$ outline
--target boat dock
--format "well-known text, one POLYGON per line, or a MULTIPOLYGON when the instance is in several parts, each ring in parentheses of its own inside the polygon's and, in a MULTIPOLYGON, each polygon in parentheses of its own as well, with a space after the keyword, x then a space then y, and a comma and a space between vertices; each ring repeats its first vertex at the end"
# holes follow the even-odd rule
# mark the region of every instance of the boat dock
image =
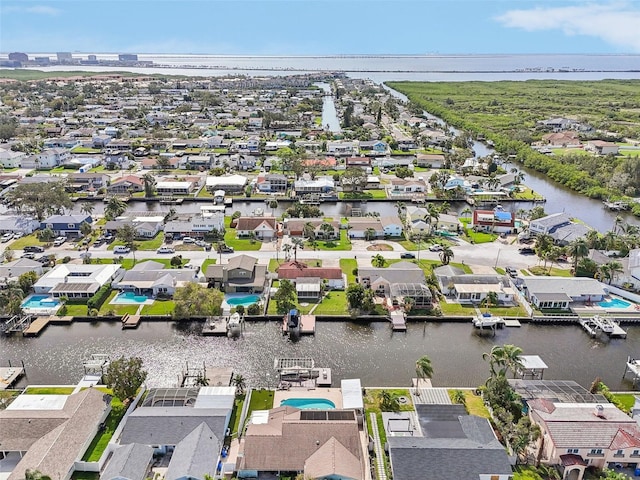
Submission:
POLYGON ((138 315, 134 315, 126 314, 122 317, 121 323, 122 321, 122 329, 134 329, 138 327, 142 318, 138 315))
POLYGON ((290 321, 289 319, 290 315, 285 316, 283 319, 283 324, 282 326, 283 334, 294 334, 296 333, 300 335, 314 335, 316 328, 316 316, 307 314, 308 315, 298 315, 298 322, 297 326, 291 326, 291 332, 290 329, 290 321))
POLYGON ((0 366, 0 391, 12 388, 12 387, 26 372, 23 364, 20 366, 13 366, 10 361, 8 364, 10 366, 0 366))
POLYGON ((633 385, 635 386, 640 378, 640 359, 635 359, 629 356, 628 356, 624 372, 622 378, 626 378, 627 373, 631 372, 633 375, 633 385))
POLYGON ((396 309, 398 310, 393 310, 389 312, 389 318, 392 324, 392 331, 397 331, 406 332, 407 328, 406 323, 406 316, 404 310, 400 309, 396 309))
POLYGON ((225 317, 216 316, 218 317, 207 317, 203 326, 202 331, 202 335, 207 336, 227 336, 227 321, 225 317))
POLYGON ((608 318, 597 315, 596 316, 580 318, 579 323, 582 327, 591 337, 595 337, 602 333, 604 333, 610 337, 614 338, 626 338, 627 332, 620 327, 618 323, 608 318))
POLYGON ((629 209, 629 204, 626 202, 622 201, 618 201, 612 202, 604 200, 603 203, 605 208, 606 208, 612 211, 624 211, 629 209))
POLYGON ((480 332, 484 330, 490 330, 495 337, 496 329, 501 328, 506 324, 503 318, 494 316, 488 313, 480 313, 480 311, 476 309, 478 313, 478 315, 472 319, 472 326, 480 332))

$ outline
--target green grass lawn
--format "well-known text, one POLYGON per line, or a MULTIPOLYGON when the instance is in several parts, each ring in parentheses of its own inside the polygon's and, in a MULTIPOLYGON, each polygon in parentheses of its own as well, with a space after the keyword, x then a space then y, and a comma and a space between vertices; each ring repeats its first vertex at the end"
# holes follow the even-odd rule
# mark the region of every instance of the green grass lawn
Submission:
POLYGON ((538 276, 553 276, 568 277, 572 277, 570 270, 553 267, 547 267, 545 270, 544 266, 535 266, 528 269, 533 275, 538 276))
POLYGON ((240 425, 239 426, 241 414, 245 399, 246 395, 245 394, 241 394, 237 395, 234 401, 234 407, 231 415, 229 424, 232 425, 231 436, 234 436, 239 431, 240 425))
POLYGON ((82 305, 83 304, 65 304, 66 312, 64 307, 58 310, 57 315, 60 316, 88 316, 88 308, 86 304, 82 305))
POLYGON ((620 403, 620 408, 626 413, 630 412, 635 402, 635 397, 632 393, 626 394, 619 393, 621 394, 612 394, 615 399, 620 403))
MULTIPOLYGON (((443 315, 462 316, 475 316, 476 312, 474 307, 469 305, 463 305, 456 303, 447 303, 441 300, 440 305, 443 315)), ((491 314, 498 316, 528 317, 526 312, 520 305, 513 307, 493 307, 488 310, 491 314)), ((483 312, 487 311, 486 307, 478 307, 482 313, 483 312)))
POLYGON ((213 194, 206 188, 204 187, 198 192, 197 197, 200 198, 213 198, 213 194))
POLYGON ((204 273, 208 267, 209 266, 217 263, 217 259, 213 258, 207 258, 209 259, 205 259, 203 263, 202 262, 201 271, 204 273))
POLYGON ((25 390, 24 394, 33 395, 70 395, 74 391, 75 387, 30 387, 25 390))
MULTIPOLYGON (((465 397, 465 404, 467 411, 470 415, 475 415, 484 418, 490 419, 490 414, 483 401, 482 397, 474 394, 475 393, 471 390, 466 389, 461 391, 463 392, 465 397)), ((447 391, 453 402, 453 397, 455 390, 451 389, 447 391)))
POLYGON ((355 283, 356 276, 353 274, 353 270, 357 268, 357 260, 353 259, 341 258, 340 261, 340 267, 344 273, 347 277, 347 284, 349 285, 355 283))
POLYGON ((100 316, 113 315, 121 316, 127 314, 134 315, 137 311, 139 305, 114 305, 110 304, 110 303, 118 293, 118 291, 112 291, 111 293, 100 309, 99 314, 100 316))
MULTIPOLYGON (((349 239, 347 230, 340 230, 340 240, 328 241, 317 241, 316 250, 331 251, 349 251, 353 248, 349 239)), ((305 249, 313 250, 313 249, 306 241, 305 245, 305 249)))
POLYGON ((528 200, 543 199, 543 196, 535 192, 528 187, 522 187, 521 185, 522 190, 521 192, 517 192, 515 193, 513 198, 515 199, 524 200, 528 200))
POLYGON ((35 234, 31 234, 20 238, 13 241, 8 248, 12 250, 21 250, 25 248, 23 247, 30 246, 44 246, 46 242, 41 242, 36 236, 35 234))
POLYGON ((399 397, 406 397, 408 403, 400 404, 400 411, 412 411, 414 409, 410 394, 408 389, 370 389, 368 388, 364 397, 364 405, 366 410, 377 414, 381 413, 380 402, 381 404, 381 399, 380 395, 384 390, 399 397))
POLYGON ((269 272, 276 272, 278 267, 284 263, 286 263, 284 259, 275 260, 277 259, 273 258, 269 260, 268 269, 269 272))
POLYGON ((314 311, 314 315, 344 315, 348 313, 346 294, 344 291, 331 291, 326 293, 322 301, 314 311))
POLYGON ((72 475, 71 480, 99 480, 99 473, 97 472, 87 472, 75 471, 72 475))
POLYGON ((79 146, 72 149, 71 149, 70 153, 75 154, 97 154, 101 153, 101 150, 87 147, 79 147, 79 146))
POLYGON ((251 413, 255 410, 268 410, 274 407, 274 392, 271 390, 261 390, 253 390, 251 393, 251 397, 249 407, 247 414, 247 419, 250 418, 251 413))
POLYGON ((99 460, 117 427, 126 411, 126 408, 122 401, 116 397, 112 397, 111 405, 112 409, 105 421, 105 427, 103 431, 97 433, 81 460, 86 461, 94 462, 99 460))
POLYGON ((224 240, 227 246, 233 247, 235 251, 255 251, 260 250, 262 244, 260 241, 248 239, 240 239, 236 238, 236 229, 230 228, 231 221, 231 217, 225 217, 225 231, 224 240))
POLYGON ((175 307, 175 302, 172 300, 155 300, 153 304, 144 306, 141 312, 141 315, 171 315, 175 307))
MULTIPOLYGON (((145 251, 153 251, 158 249, 164 242, 164 232, 159 232, 153 239, 138 241, 134 242, 138 250, 145 251)), ((108 250, 113 250, 115 246, 124 245, 124 241, 116 240, 108 246, 108 250)))

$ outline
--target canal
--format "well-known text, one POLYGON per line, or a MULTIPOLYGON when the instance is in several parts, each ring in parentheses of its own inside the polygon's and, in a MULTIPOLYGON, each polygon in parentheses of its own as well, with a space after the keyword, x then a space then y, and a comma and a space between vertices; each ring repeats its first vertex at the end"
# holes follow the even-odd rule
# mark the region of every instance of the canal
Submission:
POLYGON ((313 357, 319 366, 332 368, 335 384, 342 378, 361 378, 364 386, 393 386, 408 385, 413 375, 416 358, 428 354, 434 366, 433 385, 474 387, 484 382, 488 375, 488 364, 482 360, 482 353, 490 351, 493 346, 508 343, 521 346, 526 354, 539 354, 550 367, 543 377, 550 379, 572 379, 587 387, 597 375, 614 390, 632 389, 631 381, 622 381, 627 356, 639 356, 640 327, 628 327, 628 339, 591 339, 579 326, 559 326, 526 324, 519 328, 505 328, 497 331, 495 338, 489 335, 478 336, 469 323, 410 323, 407 333, 392 333, 389 322, 361 323, 337 322, 318 322, 316 337, 305 337, 294 343, 282 336, 278 322, 252 322, 247 324, 244 336, 236 340, 220 337, 204 337, 199 334, 200 323, 143 322, 137 330, 122 330, 118 322, 77 322, 72 326, 51 326, 38 338, 0 337, 0 362, 24 360, 28 375, 22 384, 56 384, 77 382, 82 375, 82 360, 94 353, 107 353, 113 356, 141 356, 149 373, 149 384, 161 386, 174 386, 186 364, 230 367, 245 376, 252 386, 274 385, 273 361, 275 357, 313 357))

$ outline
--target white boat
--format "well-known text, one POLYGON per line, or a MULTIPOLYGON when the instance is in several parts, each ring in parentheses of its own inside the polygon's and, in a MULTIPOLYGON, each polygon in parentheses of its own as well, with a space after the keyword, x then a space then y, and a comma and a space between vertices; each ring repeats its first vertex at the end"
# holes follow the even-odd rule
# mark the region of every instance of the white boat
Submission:
POLYGON ((499 325, 504 324, 504 319, 500 317, 493 316, 487 313, 488 314, 477 315, 472 321, 475 328, 495 328, 499 325))

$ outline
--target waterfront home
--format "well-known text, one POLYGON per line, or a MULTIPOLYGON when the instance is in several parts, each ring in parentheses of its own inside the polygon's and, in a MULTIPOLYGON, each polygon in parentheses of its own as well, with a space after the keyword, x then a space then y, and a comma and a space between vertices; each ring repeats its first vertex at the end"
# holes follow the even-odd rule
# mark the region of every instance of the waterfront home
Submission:
POLYGON ((197 181, 188 180, 182 181, 168 181, 165 180, 157 182, 155 187, 158 195, 188 195, 192 193, 197 186, 197 181))
POLYGON ((428 168, 439 169, 444 167, 445 161, 445 156, 442 154, 418 154, 416 157, 416 166, 424 168, 428 168))
POLYGON ((238 238, 245 238, 253 236, 257 239, 265 241, 272 240, 276 236, 278 227, 277 222, 275 217, 239 217, 236 221, 236 234, 238 238))
POLYGON ((117 277, 124 272, 121 266, 116 264, 105 264, 101 265, 89 264, 61 264, 56 266, 48 272, 43 275, 33 286, 35 294, 47 294, 56 298, 66 297, 72 299, 87 299, 94 295, 103 285, 110 283, 117 277))
POLYGON ((67 177, 68 181, 66 187, 67 189, 75 192, 84 191, 97 190, 107 186, 110 180, 108 175, 100 173, 72 173, 67 177))
POLYGON ((258 265, 258 260, 254 257, 242 254, 243 255, 237 255, 229 259, 227 264, 219 264, 209 265, 204 273, 209 285, 228 293, 259 293, 263 291, 266 285, 267 265, 258 265))
POLYGON ((283 193, 287 191, 288 185, 288 177, 283 174, 278 174, 269 173, 258 175, 257 180, 257 187, 258 191, 262 192, 271 193, 283 193))
POLYGON ((52 148, 44 150, 40 153, 23 157, 20 166, 21 168, 40 169, 51 169, 63 164, 70 156, 69 150, 60 148, 52 148))
POLYGON ((226 161, 229 167, 241 171, 250 171, 255 169, 257 165, 257 159, 254 155, 236 154, 230 156, 226 161))
POLYGON ((315 239, 335 239, 339 237, 340 224, 338 221, 328 220, 328 221, 323 218, 307 218, 303 219, 289 218, 285 218, 283 224, 284 234, 289 236, 300 237, 304 235, 305 226, 310 225, 313 227, 315 239))
POLYGON ((341 268, 337 267, 314 267, 298 261, 290 261, 280 265, 276 271, 279 279, 287 279, 292 280, 295 284, 299 279, 308 278, 317 278, 326 282, 327 286, 332 289, 342 290, 345 286, 345 280, 341 268))
POLYGON ((605 290, 606 286, 593 278, 579 277, 530 277, 522 277, 522 291, 528 301, 537 308, 542 309, 556 309, 567 310, 578 304, 591 304, 603 301, 607 293, 605 290))
POLYGON ((144 191, 144 181, 140 177, 133 175, 127 175, 112 180, 110 185, 107 188, 107 192, 110 194, 129 194, 144 191))
POLYGON ((8 283, 16 281, 23 273, 33 272, 38 276, 42 275, 44 270, 43 268, 43 264, 39 262, 25 258, 21 258, 10 262, 0 264, 0 288, 6 287, 8 283))
POLYGON ((40 227, 40 221, 28 216, 15 214, 9 214, 5 215, 0 215, 0 234, 13 233, 17 233, 27 235, 32 233, 40 227))
POLYGON ((562 212, 552 214, 530 221, 529 227, 529 231, 532 235, 543 234, 550 234, 559 227, 569 225, 571 222, 571 218, 569 214, 562 212))
POLYGON ((101 480, 144 480, 150 477, 151 468, 150 467, 153 459, 154 449, 146 445, 132 443, 127 445, 115 448, 100 476, 101 480))
POLYGON ((314 193, 321 194, 332 193, 335 189, 335 183, 332 177, 328 176, 322 176, 315 179, 307 178, 303 178, 299 179, 294 182, 294 191, 297 196, 314 193))
POLYGON ((588 151, 592 152, 598 155, 618 155, 619 151, 619 146, 612 142, 608 142, 600 140, 592 140, 587 142, 584 148, 588 151))
POLYGON ((399 167, 409 168, 413 169, 413 157, 385 157, 377 160, 377 166, 381 169, 393 169, 399 167))
POLYGON ((226 175, 224 176, 207 176, 206 183, 206 188, 211 192, 218 190, 223 190, 228 193, 235 194, 243 192, 247 183, 247 177, 240 175, 226 175))
POLYGON ((183 169, 209 169, 211 166, 211 155, 188 155, 180 158, 178 162, 178 168, 183 169))
POLYGON ((401 237, 403 230, 403 225, 401 221, 397 215, 393 215, 389 216, 385 216, 379 217, 380 223, 383 229, 383 235, 386 237, 401 237))
POLYGON ((362 239, 368 238, 371 239, 380 238, 384 237, 384 229, 381 220, 377 217, 350 217, 347 219, 348 223, 348 230, 349 238, 362 239))
POLYGON ((25 471, 38 471, 45 472, 53 478, 63 480, 70 479, 75 469, 75 465, 82 457, 111 410, 111 397, 96 389, 87 388, 71 395, 20 395, 5 409, 0 411, 0 444, 5 462, 13 467, 4 478, 8 480, 21 480, 25 478, 25 471))
POLYGON ((402 195, 408 195, 423 194, 428 191, 428 187, 422 178, 414 179, 409 178, 405 179, 400 179, 396 178, 391 180, 389 186, 387 187, 390 197, 402 195))
POLYGON ((464 270, 448 265, 437 268, 433 270, 438 282, 441 293, 459 304, 477 305, 481 304, 486 297, 492 292, 497 295, 498 303, 504 305, 512 305, 516 303, 515 298, 516 293, 506 277, 498 275, 464 274, 464 270))
POLYGON ((369 461, 364 455, 365 450, 361 441, 361 434, 355 410, 301 410, 288 406, 274 408, 264 412, 254 412, 247 425, 245 434, 240 441, 240 451, 236 467, 239 478, 243 478, 246 472, 266 473, 295 472, 302 474, 307 478, 363 480, 368 477, 369 461), (286 454, 274 454, 274 452, 286 452, 286 454))
POLYGON ((577 132, 573 131, 565 131, 561 132, 556 132, 547 134, 542 137, 542 142, 548 145, 565 148, 571 146, 580 145, 579 137, 577 132))
POLYGON ((130 225, 134 228, 137 238, 153 238, 163 229, 164 223, 164 216, 142 216, 138 217, 122 216, 113 220, 107 221, 104 226, 104 230, 114 235, 118 233, 116 232, 126 225, 130 225))
POLYGON ((307 168, 311 167, 311 168, 315 167, 321 170, 327 170, 336 169, 337 164, 337 160, 333 157, 328 157, 320 159, 307 159, 302 161, 302 165, 307 168))
POLYGON ((468 415, 463 405, 425 404, 415 404, 416 415, 408 415, 408 412, 391 413, 383 412, 383 421, 389 448, 389 457, 394 480, 413 480, 419 478, 427 478, 431 480, 476 480, 480 479, 503 480, 510 480, 513 474, 510 462, 505 449, 496 437, 488 420, 474 415, 468 415))
POLYGON ((164 264, 150 260, 137 264, 112 283, 112 288, 117 290, 133 292, 138 295, 147 295, 155 297, 160 296, 173 296, 176 288, 183 286, 187 283, 197 281, 197 275, 193 269, 167 269, 164 264))
POLYGON ((573 129, 577 122, 576 120, 562 117, 558 117, 545 120, 537 121, 537 126, 541 127, 541 128, 555 132, 559 132, 568 130, 573 129))
POLYGON ((75 215, 53 215, 42 221, 40 224, 40 229, 49 229, 53 231, 56 236, 67 236, 76 237, 80 236, 80 227, 82 223, 87 223, 91 225, 93 221, 91 215, 81 214, 75 215))
POLYGON ((535 399, 527 402, 531 421, 540 427, 541 435, 536 444, 534 455, 542 463, 560 467, 564 478, 582 480, 587 467, 604 468, 614 468, 618 464, 634 467, 638 466, 640 455, 640 428, 634 420, 610 403, 563 403, 546 399, 535 399))
POLYGON ((415 264, 410 262, 402 261, 382 268, 374 267, 362 267, 358 269, 358 282, 367 288, 373 290, 376 294, 390 296, 392 284, 419 284, 424 285, 426 282, 423 270, 415 264))
POLYGON ((202 238, 209 233, 214 231, 221 232, 224 230, 224 216, 222 212, 216 212, 206 215, 194 214, 186 216, 182 215, 177 219, 169 221, 165 224, 164 229, 165 235, 170 235, 177 237, 189 236, 193 238, 202 238))
POLYGON ((381 155, 388 153, 389 149, 388 145, 384 142, 380 140, 373 140, 369 141, 360 141, 359 146, 360 150, 372 151, 376 154, 381 155))
POLYGON ((476 209, 473 212, 470 226, 475 230, 496 233, 515 233, 515 216, 510 212, 497 209, 493 210, 482 210, 476 209))
POLYGON ((584 238, 588 232, 592 230, 589 226, 581 223, 569 223, 571 224, 559 227, 549 234, 553 238, 554 244, 561 246, 565 246, 580 238, 584 238))
POLYGON ((452 190, 460 188, 467 192, 471 191, 471 185, 469 181, 458 176, 451 176, 444 185, 443 190, 452 190))

